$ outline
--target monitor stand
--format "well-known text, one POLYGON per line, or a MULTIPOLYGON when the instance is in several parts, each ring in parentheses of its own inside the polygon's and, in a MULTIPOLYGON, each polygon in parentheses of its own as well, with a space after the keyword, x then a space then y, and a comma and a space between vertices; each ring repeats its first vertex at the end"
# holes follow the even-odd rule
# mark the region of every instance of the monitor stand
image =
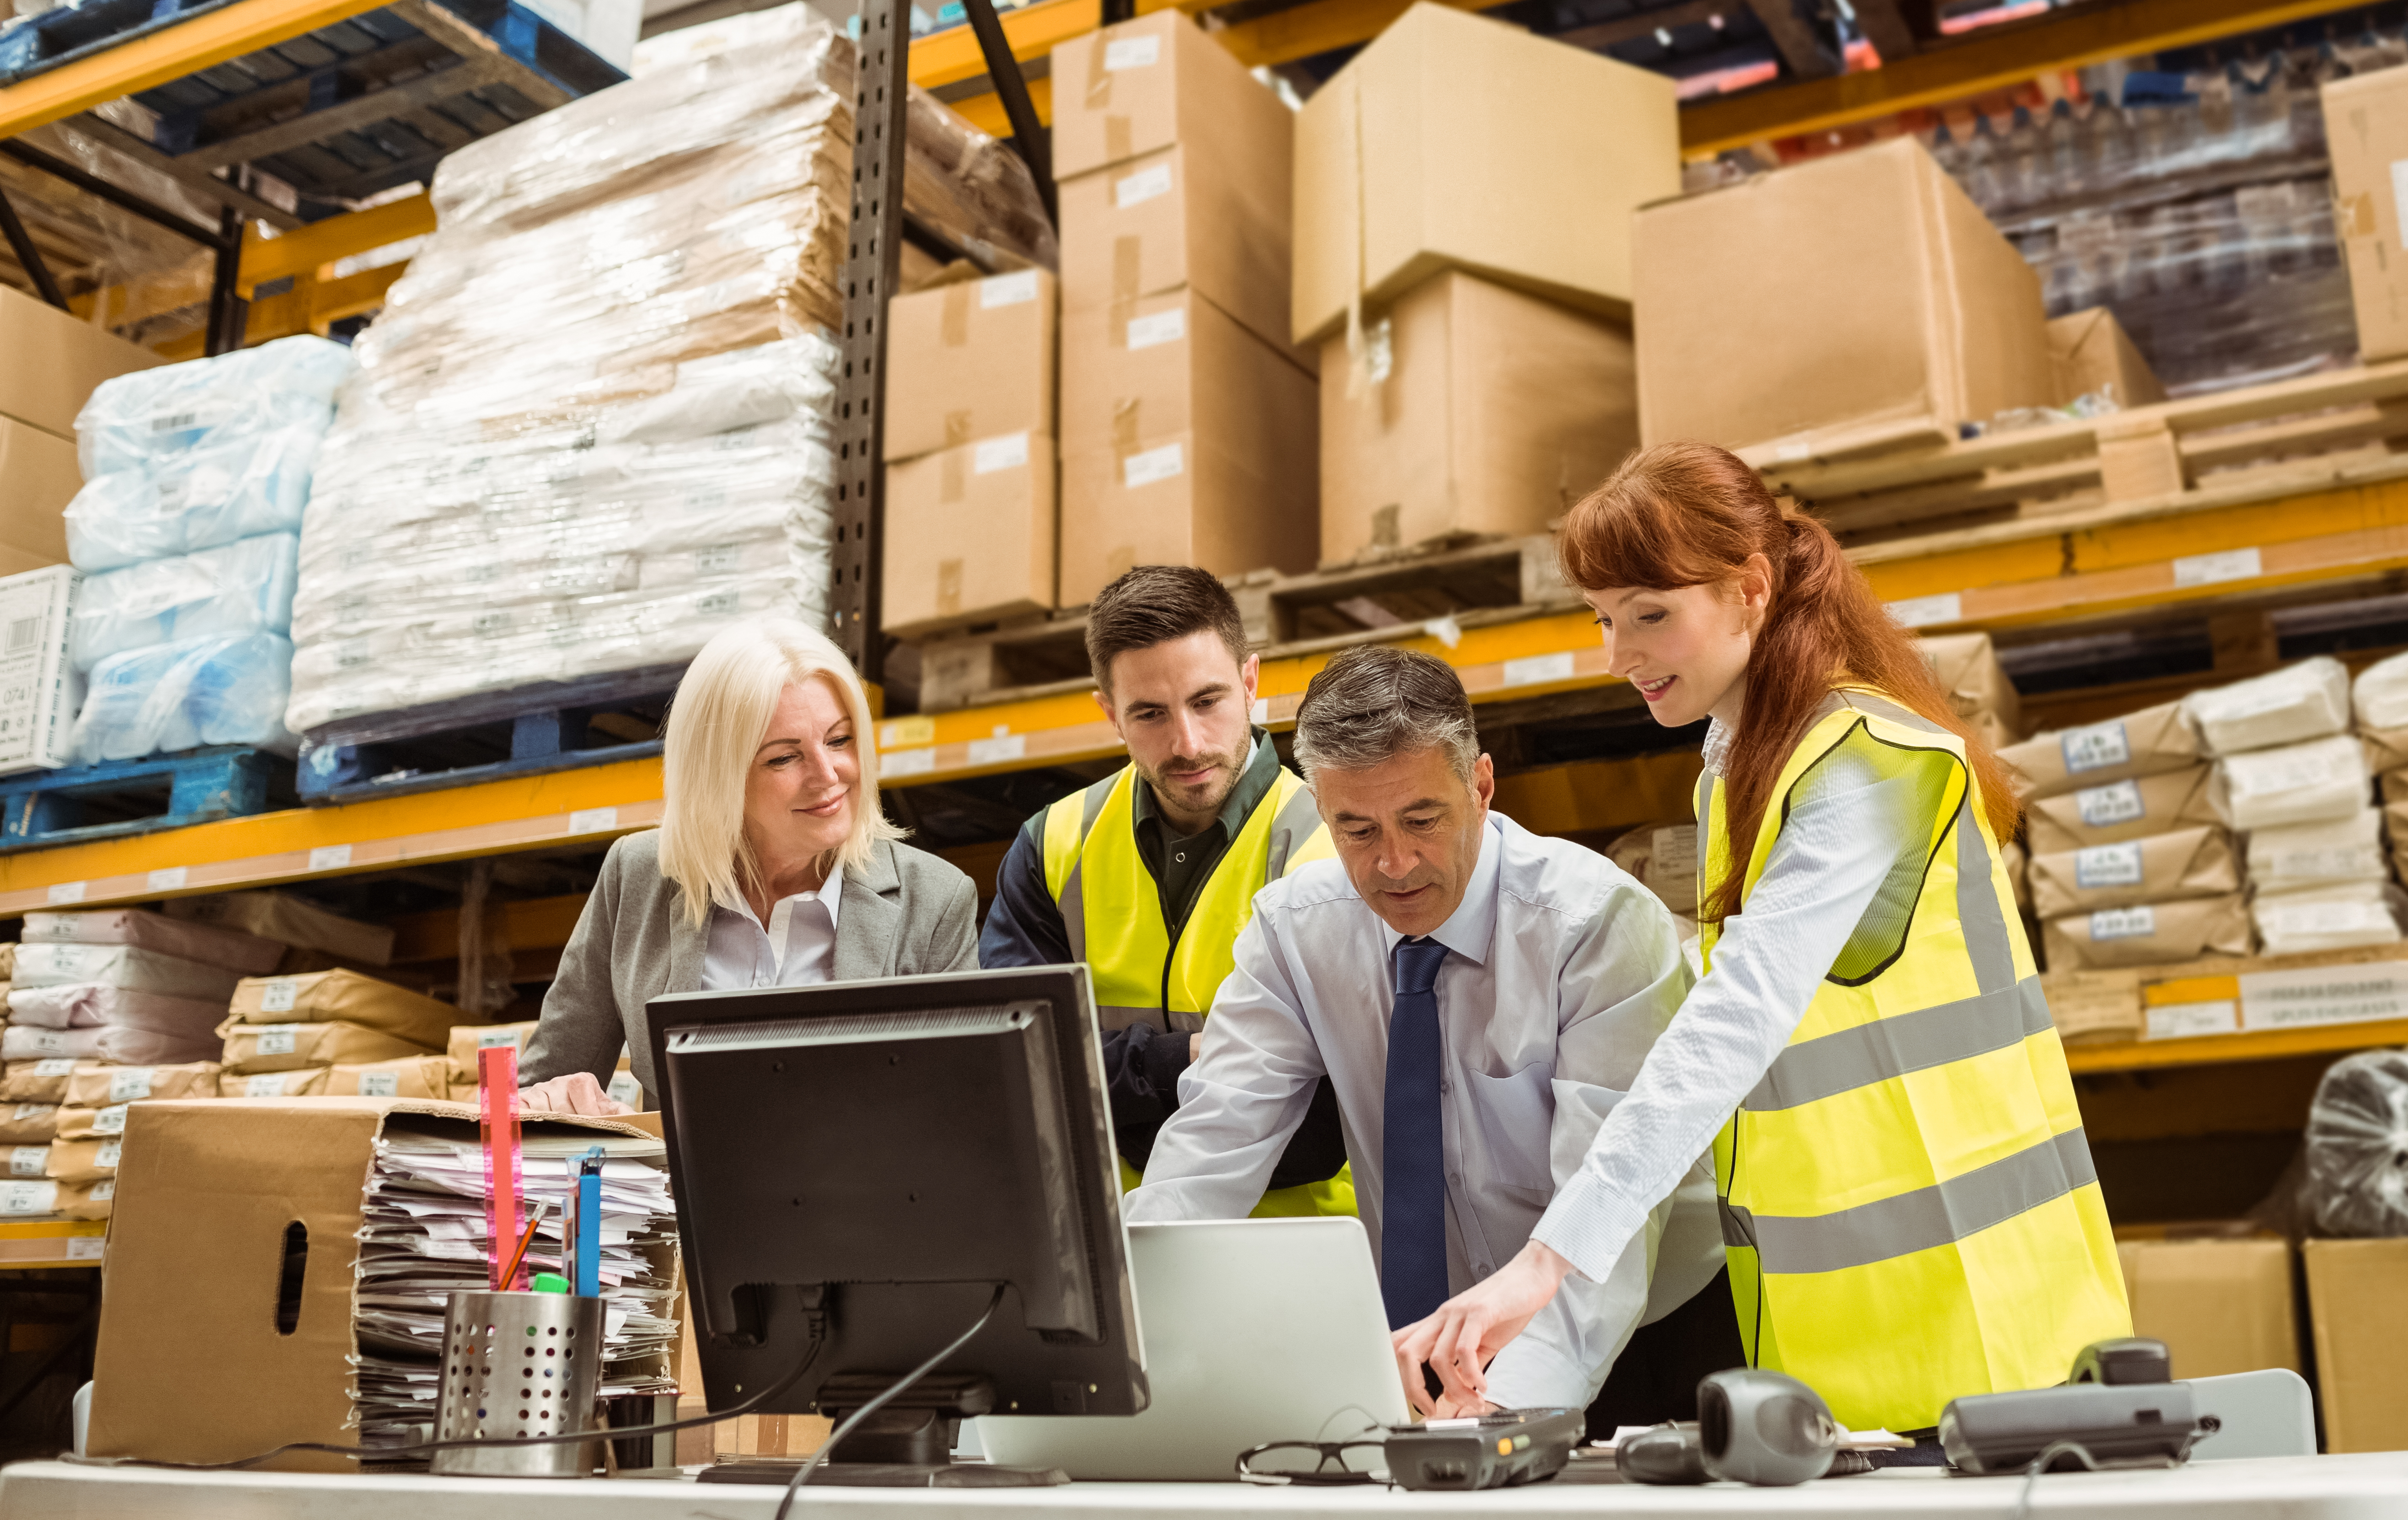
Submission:
MULTIPOLYGON (((810 1475, 812 1485, 902 1487, 1007 1487, 1060 1485, 1070 1481, 1062 1470, 1004 1467, 980 1462, 955 1462, 952 1455, 962 1419, 993 1411, 993 1387, 984 1378, 950 1376, 929 1379, 871 1414, 810 1475)), ((716 1463, 698 1473, 701 1482, 787 1484, 807 1456, 775 1456, 716 1463)), ((891 1384, 892 1379, 855 1374, 832 1377, 821 1389, 817 1401, 836 1425, 891 1384)))

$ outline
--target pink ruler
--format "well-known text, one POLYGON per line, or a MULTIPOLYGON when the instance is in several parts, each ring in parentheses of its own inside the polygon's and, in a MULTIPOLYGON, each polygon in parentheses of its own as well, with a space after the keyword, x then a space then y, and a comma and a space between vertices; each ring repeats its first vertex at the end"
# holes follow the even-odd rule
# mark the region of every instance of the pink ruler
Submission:
POLYGON ((484 1048, 479 1052, 480 1137, 483 1150, 489 1238, 492 1251, 488 1267, 494 1291, 525 1291, 530 1271, 523 1257, 509 1283, 501 1277, 516 1250, 521 1233, 522 1147, 517 1073, 518 1052, 515 1042, 484 1048))

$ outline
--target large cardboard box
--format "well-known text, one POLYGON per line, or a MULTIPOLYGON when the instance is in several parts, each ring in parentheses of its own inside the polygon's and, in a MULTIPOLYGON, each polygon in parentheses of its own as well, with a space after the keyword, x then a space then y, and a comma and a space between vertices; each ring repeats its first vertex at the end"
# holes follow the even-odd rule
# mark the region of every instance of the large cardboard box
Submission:
POLYGON ((2048 322, 2047 331, 2056 369, 2057 404, 2066 406, 2086 395, 2105 393, 2120 409, 2152 405, 2168 399, 2162 385, 2108 308, 2086 308, 2048 322))
POLYGON ((1556 301, 1627 319, 1635 297, 1630 222, 1636 208, 1679 193, 1681 174, 1675 85, 1669 78, 1438 4, 1417 4, 1315 93, 1297 121, 1294 331, 1298 342, 1316 340, 1344 324, 1353 303, 1385 304, 1444 267, 1459 267, 1556 301))
POLYGON ((0 352, 8 362, 0 365, 0 416, 14 418, 63 439, 73 440, 77 416, 101 380, 168 362, 159 355, 14 289, 0 287, 0 352))
POLYGON ((982 439, 1023 432, 1049 438, 1054 429, 1055 331, 1058 288, 1051 272, 1034 268, 976 280, 964 280, 895 298, 889 305, 884 458, 892 464, 982 439))
MULTIPOLYGON (((63 513, 82 484, 74 441, 0 414, 0 576, 64 564, 67 560, 63 513)), ((6 352, 6 337, 0 337, 0 352, 6 352)))
POLYGON ((1760 452, 1768 462, 1955 440, 1961 423, 2053 401, 2057 385, 2039 279, 2021 255, 1913 136, 1762 175, 1721 190, 1648 207, 1635 220, 1635 281, 1639 321, 1641 433, 1646 443, 1692 438, 1760 452))
POLYGON ((2311 1240, 2301 1243, 2310 1300, 2327 1449, 2333 1453, 2408 1449, 2408 1239, 2356 1240, 2311 1240))
POLYGON ((888 466, 882 626, 901 638, 1044 611, 1056 606, 1057 498, 1054 440, 1045 434, 1023 431, 960 445, 888 466))
MULTIPOLYGON (((1056 46, 1051 54, 1053 167, 1057 180, 1066 180, 1182 142, 1209 141, 1235 133, 1255 139, 1286 141, 1293 128, 1283 103, 1186 13, 1172 8, 1089 33, 1056 46)), ((1285 194, 1286 168, 1280 166, 1280 189, 1285 194)))
POLYGON ((84 681, 67 659, 71 620, 82 577, 69 566, 62 565, 0 578, 0 775, 64 766, 72 759, 71 733, 84 695, 84 681))
MULTIPOLYGON (((364 1196, 378 1138, 392 1114, 430 1114, 458 1120, 462 1139, 475 1140, 474 1115, 455 1106, 407 1099, 330 1098, 139 1103, 130 1115, 105 1265, 109 1289, 98 1332, 89 1448, 93 1455, 212 1463, 253 1455, 294 1441, 351 1445, 356 1279, 364 1196), (294 1244, 305 1246, 296 1285, 287 1283, 294 1244), (279 1328, 280 1297, 290 1311, 289 1331, 279 1328)), ((658 1137, 657 1120, 553 1117, 526 1124, 530 1134, 580 1129, 658 1137)), ((289 1470, 355 1470, 351 1463, 322 1454, 292 1454, 269 1465, 289 1470)))
POLYGON ((1400 548, 1454 534, 1536 534, 1604 478, 1637 443, 1636 373, 1628 329, 1458 271, 1446 271, 1407 293, 1368 326, 1364 364, 1352 365, 1343 335, 1325 339, 1321 360, 1321 558, 1326 564, 1351 560, 1368 550, 1400 548))
POLYGON ((2120 1240, 2118 1250, 2136 1335, 2163 1341, 2171 1351, 2174 1377, 2191 1379, 2276 1368, 2302 1371, 2293 1299, 2289 1243, 2280 1239, 2120 1240))
POLYGON ((2408 355, 2408 204, 2401 196, 2401 166, 2408 164, 2408 76, 2386 68, 2331 81, 2322 88, 2323 110, 2336 198, 2335 225, 2349 270, 2362 359, 2371 362, 2408 355))

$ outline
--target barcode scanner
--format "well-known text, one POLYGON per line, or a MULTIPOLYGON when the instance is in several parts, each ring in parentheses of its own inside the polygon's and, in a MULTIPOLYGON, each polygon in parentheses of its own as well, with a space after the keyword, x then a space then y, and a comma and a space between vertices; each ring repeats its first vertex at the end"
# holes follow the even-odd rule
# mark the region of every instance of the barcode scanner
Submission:
POLYGON ((1713 1478, 1764 1486, 1797 1485, 1821 1477, 1830 1470, 1841 1443, 1841 1430, 1819 1395, 1797 1378, 1763 1369, 1740 1368, 1711 1374, 1700 1382, 1698 1392, 1698 1422, 1660 1427, 1630 1438, 1617 1447, 1617 1469, 1634 1482, 1662 1484, 1699 1484, 1713 1478))

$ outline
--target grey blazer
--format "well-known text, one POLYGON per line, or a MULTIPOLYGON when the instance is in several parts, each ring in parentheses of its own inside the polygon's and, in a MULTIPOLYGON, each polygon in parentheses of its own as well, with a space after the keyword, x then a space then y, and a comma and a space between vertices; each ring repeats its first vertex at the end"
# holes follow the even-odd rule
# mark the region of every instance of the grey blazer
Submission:
MULTIPOLYGON (((607 1084, 624 1046, 648 1096, 656 1092, 644 1008, 652 997, 701 988, 709 928, 693 926, 682 912, 680 889, 659 873, 657 829, 625 836, 613 844, 560 960, 520 1071, 524 1083, 586 1070, 607 1084)), ((931 853, 881 840, 865 867, 844 872, 832 981, 977 970, 977 891, 959 868, 931 853)))

